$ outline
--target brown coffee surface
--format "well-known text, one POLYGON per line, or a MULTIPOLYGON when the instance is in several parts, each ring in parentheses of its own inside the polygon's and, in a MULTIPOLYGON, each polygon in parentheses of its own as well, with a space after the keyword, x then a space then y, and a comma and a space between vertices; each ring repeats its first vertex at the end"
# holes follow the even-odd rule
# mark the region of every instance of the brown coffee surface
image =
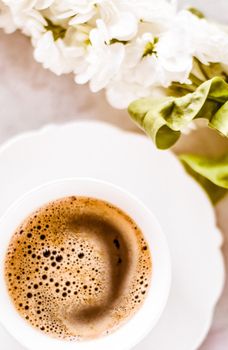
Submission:
POLYGON ((112 332, 134 315, 145 299, 151 279, 152 263, 150 252, 140 229, 132 219, 121 210, 107 202, 87 197, 67 197, 52 202, 42 207, 32 214, 25 220, 14 234, 9 245, 5 261, 5 277, 10 297, 20 315, 34 327, 47 334, 54 337, 69 340, 81 340, 95 338, 112 332))

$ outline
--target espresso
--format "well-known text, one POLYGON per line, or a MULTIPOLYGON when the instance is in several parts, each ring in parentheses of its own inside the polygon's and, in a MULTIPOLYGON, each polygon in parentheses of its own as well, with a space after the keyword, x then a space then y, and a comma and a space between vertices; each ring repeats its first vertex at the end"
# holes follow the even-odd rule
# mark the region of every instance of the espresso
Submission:
POLYGON ((53 337, 68 340, 77 340, 92 339, 112 332, 133 316, 145 300, 151 279, 152 267, 152 261, 148 246, 140 229, 134 221, 120 209, 104 201, 86 197, 67 197, 47 204, 26 218, 14 234, 9 245, 5 261, 5 277, 10 297, 19 314, 34 327, 53 337))

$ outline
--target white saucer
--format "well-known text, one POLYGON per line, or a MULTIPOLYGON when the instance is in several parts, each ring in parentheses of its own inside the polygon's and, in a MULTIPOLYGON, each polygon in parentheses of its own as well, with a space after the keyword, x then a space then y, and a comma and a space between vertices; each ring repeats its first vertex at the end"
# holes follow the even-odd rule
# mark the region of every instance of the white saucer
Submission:
MULTIPOLYGON (((106 124, 94 122, 78 122, 59 126, 50 125, 39 131, 24 134, 6 143, 0 150, 0 216, 9 205, 19 196, 36 186, 48 181, 59 178, 77 176, 86 176, 107 180, 124 188, 136 195, 154 212, 160 222, 167 237, 172 259, 173 279, 170 295, 167 306, 159 322, 147 338, 133 350, 194 350, 199 346, 209 329, 215 304, 220 296, 224 280, 224 272, 223 261, 220 249, 222 241, 220 233, 215 225, 215 219, 213 210, 205 194, 195 182, 187 175, 177 160, 169 151, 157 151, 150 140, 143 136, 131 133, 127 133, 106 124)), ((4 350, 24 350, 15 340, 6 333, 4 329, 0 327, 0 344, 4 344, 4 350)))

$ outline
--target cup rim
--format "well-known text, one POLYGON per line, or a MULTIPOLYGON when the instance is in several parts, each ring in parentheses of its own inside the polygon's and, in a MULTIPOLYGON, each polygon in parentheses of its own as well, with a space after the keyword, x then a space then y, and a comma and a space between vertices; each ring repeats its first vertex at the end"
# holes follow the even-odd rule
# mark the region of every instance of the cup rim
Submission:
POLYGON ((7 210, 0 219, 0 230, 5 233, 0 237, 0 267, 2 271, 0 278, 0 307, 4 310, 0 314, 0 321, 7 331, 24 346, 28 349, 33 350, 37 350, 43 347, 52 350, 69 350, 73 349, 82 350, 103 350, 108 348, 110 350, 129 350, 142 340, 152 329, 158 321, 165 307, 169 294, 171 282, 171 266, 169 250, 165 237, 160 225, 152 212, 137 198, 132 194, 116 185, 105 181, 92 178, 78 177, 76 178, 66 178, 47 182, 29 191, 16 200, 7 210), (151 284, 146 299, 142 305, 133 316, 116 330, 108 335, 96 338, 92 340, 87 340, 70 342, 53 338, 42 333, 34 328, 29 324, 20 316, 9 297, 4 276, 4 263, 6 250, 13 233, 22 221, 35 210, 53 200, 61 198, 68 195, 85 196, 106 200, 117 206, 129 215, 137 224, 141 229, 150 249, 152 257, 152 271, 151 284), (48 197, 49 199, 42 199, 48 197))

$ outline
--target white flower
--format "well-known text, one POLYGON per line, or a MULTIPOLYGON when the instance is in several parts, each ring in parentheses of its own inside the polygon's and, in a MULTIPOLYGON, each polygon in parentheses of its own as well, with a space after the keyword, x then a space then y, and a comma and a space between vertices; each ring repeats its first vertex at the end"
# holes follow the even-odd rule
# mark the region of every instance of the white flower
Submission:
POLYGON ((125 57, 120 69, 118 75, 115 80, 123 81, 145 87, 148 87, 156 83, 157 79, 157 68, 156 45, 156 38, 152 34, 148 33, 144 33, 141 37, 136 38, 136 39, 125 46, 125 57))
POLYGON ((107 97, 110 103, 117 108, 125 108, 136 98, 148 96, 169 86, 172 82, 191 83, 189 79, 190 74, 193 70, 193 58, 195 57, 204 64, 212 62, 220 62, 228 71, 228 29, 205 20, 201 19, 186 10, 178 11, 176 0, 14 0, 0 0, 0 24, 7 32, 11 32, 17 28, 30 37, 34 48, 34 58, 47 68, 58 74, 74 72, 76 83, 83 84, 89 82, 91 90, 95 92, 105 88, 107 97))
POLYGON ((35 8, 38 10, 42 10, 46 9, 53 4, 55 0, 35 0, 35 8))
POLYGON ((128 8, 125 4, 125 1, 121 0, 98 0, 98 4, 100 15, 105 24, 107 28, 108 39, 117 39, 121 41, 131 40, 137 33, 138 27, 138 21, 136 17, 128 8))
POLYGON ((125 41, 133 39, 136 35, 140 26, 141 22, 158 23, 163 27, 167 27, 169 22, 176 12, 176 6, 173 2, 169 2, 165 0, 139 0, 97 0, 97 6, 98 6, 100 15, 107 27, 109 38, 112 39, 114 38, 120 40, 125 41))
POLYGON ((211 23, 209 23, 202 19, 202 35, 196 36, 196 44, 195 55, 202 63, 217 62, 228 64, 228 34, 221 30, 215 25, 211 23))
POLYGON ((179 21, 182 25, 182 28, 188 33, 189 39, 189 44, 193 50, 192 55, 198 58, 202 63, 207 64, 211 62, 218 62, 228 64, 228 32, 224 29, 213 23, 208 21, 205 19, 201 19, 195 16, 188 11, 181 11, 178 16, 179 21))
POLYGON ((84 56, 85 50, 83 46, 71 45, 73 46, 67 44, 67 40, 68 41, 72 40, 66 36, 65 41, 59 38, 55 41, 51 31, 47 31, 37 40, 36 45, 34 52, 34 56, 37 61, 43 64, 44 68, 50 69, 52 71, 56 74, 59 75, 72 72, 78 64, 80 64, 81 60, 84 56))
POLYGON ((176 15, 177 9, 176 1, 158 0, 132 0, 130 1, 126 0, 125 3, 128 8, 129 8, 130 12, 134 14, 139 21, 148 22, 153 24, 156 23, 162 24, 162 26, 167 27, 171 19, 176 15))
POLYGON ((40 36, 40 33, 44 32, 44 27, 47 23, 41 13, 37 10, 35 5, 42 6, 46 5, 47 7, 50 3, 50 0, 43 1, 27 0, 23 0, 19 1, 15 0, 4 0, 4 3, 8 5, 11 12, 14 23, 17 28, 21 29, 24 34, 32 37, 33 38, 40 36))
POLYGON ((17 28, 13 19, 12 14, 8 6, 6 6, 1 0, 0 3, 0 28, 5 29, 3 30, 7 33, 11 33, 14 32, 17 28))
POLYGON ((120 80, 118 81, 114 81, 109 84, 106 89, 106 93, 107 99, 109 102, 114 108, 121 109, 127 108, 130 103, 136 99, 149 96, 152 94, 152 89, 147 87, 145 87, 140 84, 120 80))
POLYGON ((111 45, 108 45, 107 41, 107 34, 105 26, 102 20, 98 20, 97 27, 90 32, 90 42, 92 44, 88 46, 88 52, 85 58, 85 65, 75 69, 76 76, 75 81, 79 84, 83 84, 90 81, 90 87, 93 92, 97 92, 106 86, 112 78, 116 75, 123 60, 124 56, 124 45, 121 43, 115 43, 111 45))
POLYGON ((130 102, 137 98, 150 95, 155 88, 161 86, 168 87, 174 80, 183 83, 189 83, 189 74, 192 69, 192 59, 191 48, 185 46, 182 41, 186 39, 185 35, 177 34, 175 27, 171 30, 164 33, 158 38, 154 37, 149 33, 145 33, 140 37, 125 46, 125 58, 117 75, 107 87, 107 96, 110 103, 116 108, 126 108, 130 102))
POLYGON ((14 12, 28 11, 33 9, 42 10, 47 8, 56 0, 19 0, 21 1, 15 0, 2 0, 5 4, 9 6, 14 12))
POLYGON ((189 31, 185 31, 182 27, 178 22, 178 15, 173 22, 170 30, 167 31, 160 36, 158 42, 156 46, 157 57, 161 72, 160 80, 159 82, 162 86, 166 87, 170 85, 172 81, 176 81, 182 83, 188 83, 189 81, 188 77, 192 69, 193 59, 193 48, 190 44, 190 38, 189 31))
POLYGON ((69 18, 69 24, 72 25, 84 23, 88 21, 96 14, 96 10, 95 6, 96 0, 63 0, 65 1, 59 0, 55 0, 51 6, 50 11, 55 18, 58 19, 64 19, 69 18))

